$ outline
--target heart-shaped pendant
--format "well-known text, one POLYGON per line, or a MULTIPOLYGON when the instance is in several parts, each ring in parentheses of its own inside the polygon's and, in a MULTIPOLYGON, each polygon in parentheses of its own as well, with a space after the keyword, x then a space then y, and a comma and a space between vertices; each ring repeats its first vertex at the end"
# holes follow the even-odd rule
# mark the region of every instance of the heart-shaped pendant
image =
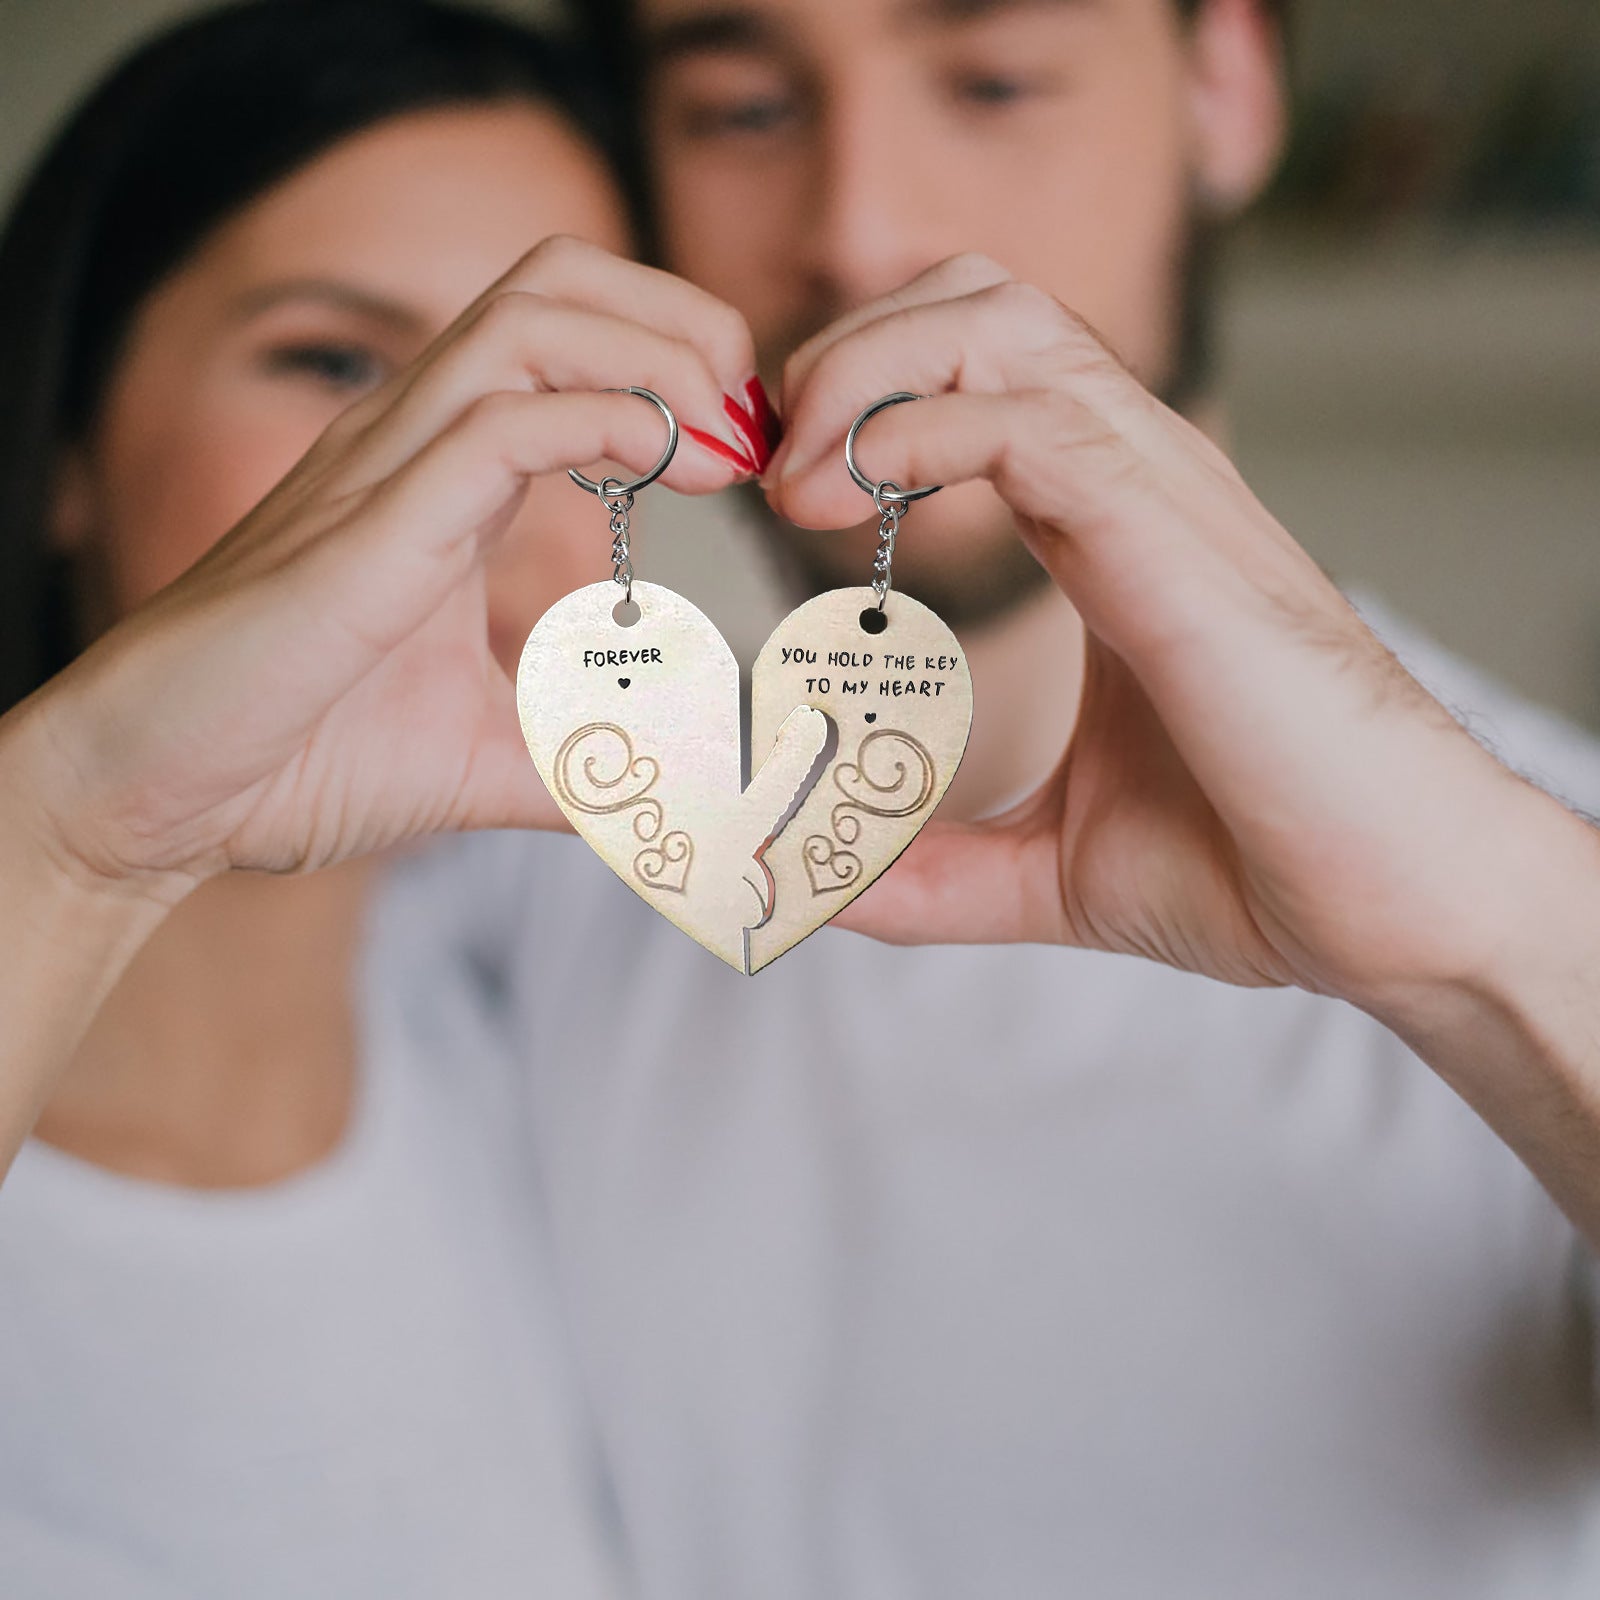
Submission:
POLYGON ((543 780, 578 833, 648 903, 742 973, 760 970, 844 908, 892 863, 931 815, 959 765, 972 719, 971 679, 953 635, 927 607, 896 593, 878 613, 871 588, 833 591, 796 609, 776 630, 758 657, 752 685, 752 751, 763 757, 748 787, 742 785, 738 666, 720 633, 698 609, 670 590, 642 582, 632 585, 640 616, 630 626, 616 620, 617 585, 604 581, 567 595, 547 612, 529 636, 518 673, 518 701, 525 739, 543 780), (869 634, 862 621, 882 616, 887 626, 869 634))
POLYGON ((773 750, 790 707, 801 703, 827 714, 833 731, 828 765, 764 857, 776 886, 774 912, 750 935, 750 973, 760 970, 817 929, 874 882, 912 842, 944 795, 963 757, 972 719, 972 686, 963 651, 946 625, 930 608, 901 593, 889 593, 881 611, 873 588, 830 590, 794 610, 762 647, 752 674, 752 754, 773 750))

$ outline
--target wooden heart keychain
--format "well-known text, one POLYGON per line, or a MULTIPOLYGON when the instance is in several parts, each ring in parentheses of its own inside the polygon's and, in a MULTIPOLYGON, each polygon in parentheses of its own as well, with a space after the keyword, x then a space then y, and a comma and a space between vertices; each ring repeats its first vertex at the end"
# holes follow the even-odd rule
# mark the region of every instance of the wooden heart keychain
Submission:
POLYGON ((857 417, 846 442, 846 466, 880 512, 880 541, 871 585, 827 592, 792 611, 764 644, 752 672, 751 783, 743 785, 738 664, 717 629, 694 605, 665 587, 634 581, 628 527, 636 494, 664 473, 677 447, 678 425, 669 405, 651 390, 629 389, 658 408, 669 426, 667 446, 652 470, 631 482, 569 475, 611 511, 613 577, 570 593, 547 611, 529 635, 518 673, 518 703, 525 738, 540 775, 575 830, 644 900, 740 972, 756 973, 838 913, 889 867, 934 812, 964 754, 973 709, 970 675, 955 637, 930 609, 891 589, 894 544, 907 507, 939 486, 908 490, 864 476, 855 459, 860 426, 883 408, 920 397, 904 393, 887 396, 857 417))

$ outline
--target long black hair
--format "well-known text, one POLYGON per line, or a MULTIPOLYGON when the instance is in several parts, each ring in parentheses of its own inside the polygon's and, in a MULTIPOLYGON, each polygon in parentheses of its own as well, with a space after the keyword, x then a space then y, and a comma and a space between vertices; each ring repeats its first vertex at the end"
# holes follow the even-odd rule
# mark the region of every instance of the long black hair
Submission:
POLYGON ((615 161, 620 152, 606 99, 577 49, 507 21, 426 0, 255 0, 202 15, 145 43, 104 81, 59 130, 23 188, 0 240, 0 713, 31 693, 75 654, 68 564, 50 548, 50 505, 62 450, 87 435, 130 323, 144 300, 220 223, 337 142, 385 119, 430 107, 527 99, 555 105, 615 161))

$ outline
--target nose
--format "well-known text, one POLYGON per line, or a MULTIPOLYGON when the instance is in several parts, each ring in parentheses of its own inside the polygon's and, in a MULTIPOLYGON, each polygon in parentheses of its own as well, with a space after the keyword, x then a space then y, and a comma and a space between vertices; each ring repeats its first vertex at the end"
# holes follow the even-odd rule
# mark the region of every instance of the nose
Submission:
POLYGON ((891 87, 868 71, 858 81, 838 85, 819 115, 811 196, 812 226, 804 231, 804 266, 828 301, 853 306, 881 296, 963 247, 951 238, 946 209, 941 207, 937 177, 938 153, 934 141, 920 136, 913 118, 905 114, 891 87))

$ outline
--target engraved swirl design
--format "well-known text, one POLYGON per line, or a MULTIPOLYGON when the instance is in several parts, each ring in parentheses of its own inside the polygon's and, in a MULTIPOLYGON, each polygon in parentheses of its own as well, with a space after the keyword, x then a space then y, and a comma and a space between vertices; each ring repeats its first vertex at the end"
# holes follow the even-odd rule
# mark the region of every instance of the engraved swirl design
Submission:
POLYGON ((635 856, 632 869, 644 886, 672 893, 684 893, 694 851, 691 836, 680 829, 662 834, 665 818, 661 802, 650 793, 660 777, 660 764, 650 755, 637 755, 630 735, 616 723, 594 722, 578 728, 562 742, 552 767, 556 798, 567 809, 591 816, 617 815, 634 809, 631 825, 635 837, 648 847, 635 856))
POLYGON ((859 843, 866 816, 897 819, 911 816, 928 804, 937 782, 933 758, 922 743, 904 731, 885 728, 868 732, 858 749, 854 761, 837 764, 832 781, 845 798, 834 804, 830 813, 831 836, 813 833, 802 843, 802 855, 814 896, 847 890, 859 880, 864 869, 859 856, 849 847, 859 843))

